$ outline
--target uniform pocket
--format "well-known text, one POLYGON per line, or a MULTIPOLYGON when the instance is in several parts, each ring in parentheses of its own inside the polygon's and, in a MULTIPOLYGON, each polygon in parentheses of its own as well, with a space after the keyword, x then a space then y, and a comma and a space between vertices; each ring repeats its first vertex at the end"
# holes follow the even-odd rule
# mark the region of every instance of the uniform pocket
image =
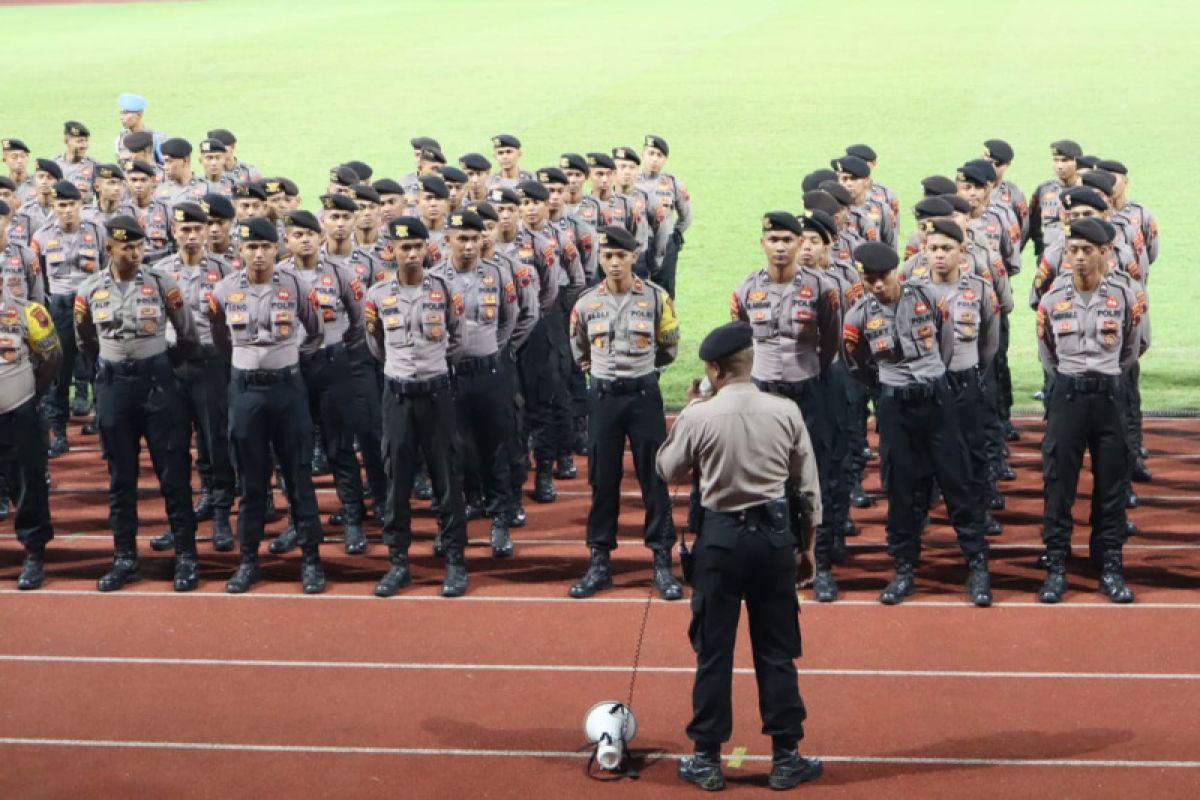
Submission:
POLYGON ((688 637, 694 651, 698 655, 703 651, 705 639, 704 635, 705 617, 705 599, 703 595, 694 591, 691 598, 692 619, 688 629, 688 637))

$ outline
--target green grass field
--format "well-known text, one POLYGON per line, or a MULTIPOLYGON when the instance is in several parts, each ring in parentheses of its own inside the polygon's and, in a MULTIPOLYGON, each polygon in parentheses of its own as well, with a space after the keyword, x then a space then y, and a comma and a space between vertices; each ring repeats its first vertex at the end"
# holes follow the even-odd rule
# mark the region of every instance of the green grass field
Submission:
MULTIPOLYGON (((93 129, 93 154, 108 158, 118 128, 115 95, 132 90, 150 97, 147 124, 197 141, 210 126, 235 130, 241 156, 271 174, 288 174, 315 200, 330 166, 352 158, 370 162, 381 177, 411 170, 410 135, 436 135, 451 159, 468 150, 487 150, 489 136, 504 130, 521 136, 529 169, 553 162, 560 153, 638 144, 646 131, 666 136, 674 153, 667 168, 685 179, 693 195, 697 218, 682 256, 678 305, 684 332, 680 359, 664 379, 670 402, 680 402, 684 384, 700 371, 695 349, 706 331, 727 319, 727 295, 740 278, 760 265, 758 219, 765 209, 799 207, 800 178, 856 141, 870 143, 881 156, 876 178, 899 192, 904 209, 902 236, 913 227, 907 208, 919 198, 919 179, 979 156, 984 138, 1005 137, 1018 152, 1010 176, 1027 191, 1051 174, 1048 143, 1074 137, 1091 154, 1122 159, 1131 169, 1131 196, 1147 205, 1159 219, 1163 243, 1150 288, 1155 341, 1142 366, 1146 408, 1200 408, 1200 349, 1187 327, 1200 303, 1200 277, 1188 267, 1187 240, 1200 208, 1194 189, 1179 190, 1179 176, 1189 174, 1200 117, 1199 4, 1178 0, 1130 5, 1110 0, 984 4, 941 2, 661 2, 409 1, 224 0, 209 2, 19 7, 1 9, 8 63, 0 135, 22 137, 40 154, 58 153, 62 121, 79 118, 93 129)), ((1014 315, 1011 355, 1018 406, 1031 407, 1030 393, 1040 384, 1031 312, 1022 307, 1014 315)), ((1023 299, 1031 280, 1031 253, 1015 286, 1023 299)))

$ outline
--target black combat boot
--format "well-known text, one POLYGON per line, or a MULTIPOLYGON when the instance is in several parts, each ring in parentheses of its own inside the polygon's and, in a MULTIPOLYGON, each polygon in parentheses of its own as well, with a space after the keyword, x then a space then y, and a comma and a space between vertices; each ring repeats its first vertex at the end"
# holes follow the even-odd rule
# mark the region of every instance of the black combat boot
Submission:
POLYGON ((314 430, 314 444, 312 460, 310 466, 312 475, 317 476, 328 475, 331 471, 330 463, 324 444, 323 439, 318 430, 314 430))
POLYGON ((230 512, 228 508, 214 508, 212 516, 212 541, 214 550, 218 552, 229 552, 233 550, 235 543, 235 537, 230 524, 230 512))
POLYGON ((178 592, 192 591, 198 587, 199 579, 197 558, 195 553, 181 553, 176 556, 174 568, 173 585, 174 590, 178 592))
POLYGON ((725 779, 721 767, 719 750, 701 752, 698 747, 696 754, 681 759, 677 768, 677 774, 680 779, 693 784, 706 791, 719 791, 725 789, 725 779))
POLYGON ((193 509, 197 522, 202 522, 207 521, 213 518, 214 511, 210 491, 208 487, 202 485, 200 495, 193 509))
POLYGON ((671 601, 681 599, 683 595, 681 582, 671 573, 672 559, 670 548, 653 550, 653 584, 660 594, 661 599, 671 601))
POLYGON ((509 528, 521 528, 525 527, 527 519, 523 503, 518 501, 513 511, 508 516, 507 520, 509 528))
POLYGON ((874 506, 874 500, 866 492, 863 486, 861 478, 856 480, 852 488, 850 496, 850 502, 853 507, 862 509, 874 506))
POLYGON ((990 510, 985 512, 984 525, 984 532, 986 536, 997 536, 1002 534, 1003 530, 1001 523, 995 517, 990 510))
POLYGON ((298 544, 298 533, 295 526, 294 521, 289 520, 288 527, 271 542, 268 547, 269 552, 275 555, 282 555, 290 552, 296 548, 298 544))
POLYGON ((612 587, 612 577, 609 550, 597 547, 592 549, 589 569, 581 579, 570 588, 569 593, 571 597, 579 599, 591 597, 598 591, 612 587))
POLYGON ((344 550, 349 555, 359 555, 365 553, 367 549, 367 541, 361 526, 362 508, 348 507, 345 510, 344 532, 344 550))
POLYGON ((52 427, 51 436, 48 451, 48 458, 57 458, 67 453, 70 449, 66 434, 65 423, 55 423, 52 427))
POLYGON ((432 499, 433 495, 433 491, 427 471, 423 466, 414 477, 412 496, 420 500, 427 501, 432 499))
POLYGON ((824 603, 835 602, 838 598, 839 594, 839 590, 830 567, 825 567, 817 569, 812 587, 816 601, 824 603))
POLYGON ((1131 475, 1133 481, 1141 483, 1151 482, 1153 478, 1152 474, 1148 468, 1143 458, 1139 457, 1134 464, 1131 475))
POLYGON ((381 597, 392 597, 402 588, 411 584, 412 580, 408 555, 397 551, 392 551, 390 555, 391 565, 388 571, 378 583, 374 590, 375 595, 381 597))
POLYGON ((463 552, 458 546, 446 549, 446 571, 441 591, 442 597, 460 597, 466 593, 468 586, 468 575, 463 552))
POLYGON ((1047 552, 1044 557, 1044 564, 1047 571, 1047 575, 1038 594, 1039 601, 1045 603, 1057 603, 1061 601, 1067 589, 1066 568, 1066 555, 1060 552, 1047 552))
POLYGON ((773 752, 771 771, 768 780, 769 787, 774 790, 785 790, 790 789, 800 784, 817 779, 823 774, 823 765, 819 759, 803 757, 793 748, 790 752, 773 752))
POLYGON ((979 607, 989 607, 993 601, 987 555, 979 552, 968 561, 969 575, 966 587, 968 596, 972 603, 979 607))
POLYGON ((1118 550, 1104 552, 1103 561, 1103 568, 1100 583, 1100 591, 1114 603, 1124 604, 1134 602, 1134 595, 1126 584, 1123 572, 1123 562, 1122 553, 1118 550))
POLYGON ((881 593, 879 598, 881 603, 889 605, 895 605, 901 603, 907 597, 915 592, 915 577, 914 573, 915 565, 906 559, 895 559, 895 575, 881 593))
POLYGON ((34 590, 39 588, 44 581, 44 553, 42 549, 28 551, 23 561, 22 566, 17 582, 17 589, 22 590, 34 590))
POLYGON ((162 552, 175 549, 175 539, 173 531, 169 529, 168 530, 150 540, 150 545, 151 549, 157 552, 162 552))
POLYGON ((248 554, 243 552, 240 563, 236 571, 226 582, 225 591, 232 594, 245 593, 253 585, 261 579, 258 557, 256 554, 248 554))
POLYGON ((558 457, 557 464, 553 473, 554 478, 560 480, 568 480, 576 478, 577 474, 577 468, 575 464, 571 453, 567 453, 558 457))
POLYGON ((112 568, 97 581, 97 589, 102 592, 109 592, 118 590, 129 584, 141 580, 140 565, 137 558, 136 552, 120 550, 115 553, 112 568))
POLYGON ((314 547, 305 551, 303 555, 302 576, 301 580, 302 590, 305 594, 319 594, 324 592, 326 588, 326 581, 318 550, 314 547))
POLYGON ((535 486, 532 498, 539 503, 553 503, 556 499, 557 495, 553 480, 553 461, 549 459, 538 460, 535 478, 535 486))
POLYGON ((507 523, 502 514, 498 514, 492 522, 490 532, 490 543, 493 557, 502 558, 511 556, 514 551, 513 543, 510 536, 507 523))

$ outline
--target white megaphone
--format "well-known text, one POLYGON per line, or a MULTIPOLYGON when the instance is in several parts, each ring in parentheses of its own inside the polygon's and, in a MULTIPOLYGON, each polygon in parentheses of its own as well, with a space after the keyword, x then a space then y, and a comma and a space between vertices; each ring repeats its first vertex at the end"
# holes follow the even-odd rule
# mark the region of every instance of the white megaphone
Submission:
POLYGON ((604 701, 593 706, 585 715, 584 730, 589 742, 596 745, 596 762, 605 770, 614 771, 620 768, 625 758, 626 745, 634 739, 637 729, 637 724, 633 713, 627 706, 616 701, 604 701))

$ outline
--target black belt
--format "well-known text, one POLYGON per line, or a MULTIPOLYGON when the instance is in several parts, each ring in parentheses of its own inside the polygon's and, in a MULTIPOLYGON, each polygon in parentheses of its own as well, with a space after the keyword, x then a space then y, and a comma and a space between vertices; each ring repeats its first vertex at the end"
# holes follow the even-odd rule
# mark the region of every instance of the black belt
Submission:
POLYGON ((99 358, 97 362, 97 379, 102 380, 108 380, 114 377, 148 377, 165 364, 170 364, 166 353, 161 353, 146 358, 115 361, 103 358, 99 358))
POLYGON ((306 366, 315 362, 330 362, 347 353, 347 349, 344 343, 340 342, 325 346, 314 352, 300 354, 300 362, 302 366, 306 366))
POLYGON ((903 402, 908 402, 932 399, 945 384, 944 378, 939 378, 935 381, 913 384, 899 387, 886 385, 881 386, 880 394, 882 398, 894 399, 903 402))
POLYGON ((617 395, 632 394, 658 385, 658 374, 653 372, 645 375, 633 378, 604 379, 598 378, 592 378, 591 385, 600 395, 611 394, 617 395))
POLYGON ((735 511, 714 511, 706 507, 703 514, 724 517, 740 524, 752 522, 771 511, 773 506, 782 503, 783 511, 787 512, 788 502, 786 496, 769 500, 759 504, 735 511))
POLYGON ((1108 393, 1116 390, 1119 378, 1115 376, 1070 376, 1059 373, 1055 379, 1054 386, 1055 390, 1061 389, 1070 392, 1085 394, 1108 393))
POLYGON ((980 379, 980 372, 977 366, 962 370, 954 371, 948 371, 946 374, 951 385, 957 387, 964 387, 974 383, 978 383, 980 379))
POLYGON ((298 367, 294 365, 278 369, 247 369, 233 368, 232 373, 233 378, 243 386, 269 386, 285 382, 298 373, 298 367))
POLYGON ((449 387, 449 375, 443 375, 423 381, 407 380, 400 380, 389 377, 385 379, 388 390, 398 397, 427 395, 449 387))
POLYGON ((811 395, 815 389, 817 378, 813 377, 800 381, 762 381, 755 379, 754 383, 761 391, 786 397, 795 400, 803 399, 811 395))
POLYGON ((498 358, 497 354, 488 355, 464 359, 451 365, 451 371, 456 376, 465 376, 487 371, 495 371, 498 367, 498 358))

